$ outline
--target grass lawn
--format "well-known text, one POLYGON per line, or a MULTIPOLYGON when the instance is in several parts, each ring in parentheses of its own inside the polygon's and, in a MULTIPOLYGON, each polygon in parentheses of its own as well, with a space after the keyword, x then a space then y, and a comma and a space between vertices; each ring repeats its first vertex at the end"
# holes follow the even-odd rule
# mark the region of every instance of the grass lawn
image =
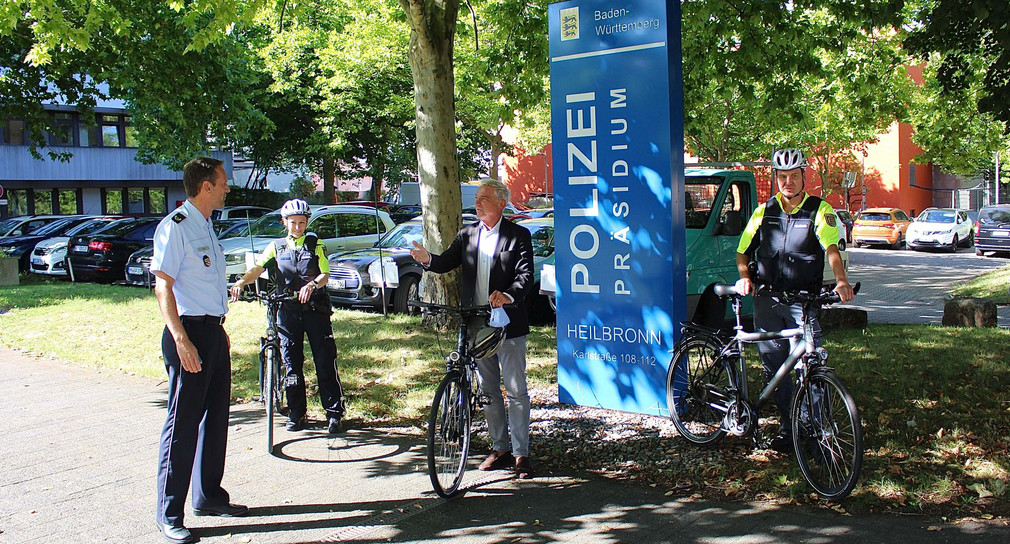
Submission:
MULTIPOLYGON (((1010 515, 1010 330, 954 328, 923 325, 872 325, 862 330, 829 331, 825 343, 835 368, 857 400, 865 429, 866 455, 861 482, 845 505, 848 510, 889 510, 945 516, 1010 515)), ((158 378, 165 376, 159 346, 162 324, 153 293, 136 288, 29 279, 27 285, 0 288, 0 343, 87 366, 102 367, 158 378)), ((337 310, 333 317, 341 375, 349 400, 349 417, 363 425, 421 425, 435 386, 443 371, 442 353, 451 348, 455 334, 438 334, 420 325, 419 318, 337 310)), ((734 489, 733 497, 809 501, 809 492, 792 460, 765 460, 738 442, 728 441, 720 446, 720 461, 688 467, 679 474, 649 473, 647 466, 637 478, 675 487, 686 481, 695 489, 734 489)), ((232 304, 226 327, 232 339, 234 380, 233 395, 239 402, 250 401, 256 389, 258 339, 265 326, 265 308, 254 303, 232 304)), ((553 327, 535 327, 528 340, 530 387, 556 391, 556 353, 553 327)), ((691 446, 677 436, 661 446, 673 456, 691 446)), ((566 466, 563 450, 557 459, 540 458, 546 466, 566 466)), ((546 458, 554 448, 545 443, 537 446, 546 458)), ((310 400, 310 408, 319 412, 318 401, 310 400)), ((580 464, 575 470, 600 470, 580 464)))
POLYGON ((961 297, 989 298, 998 303, 1010 303, 1010 264, 984 273, 966 282, 956 285, 952 294, 961 297))

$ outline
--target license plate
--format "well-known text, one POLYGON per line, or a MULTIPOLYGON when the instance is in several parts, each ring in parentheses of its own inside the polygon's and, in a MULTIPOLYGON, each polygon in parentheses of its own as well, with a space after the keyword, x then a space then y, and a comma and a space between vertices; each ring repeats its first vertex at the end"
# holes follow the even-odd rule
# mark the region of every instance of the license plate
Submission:
POLYGON ((330 278, 327 283, 328 287, 335 289, 345 289, 345 280, 341 279, 334 279, 330 278))
POLYGON ((992 236, 995 237, 1005 237, 1010 236, 1010 231, 1000 230, 996 230, 992 231, 992 236))
POLYGON ((73 247, 73 251, 76 253, 84 253, 88 252, 89 248, 87 245, 78 245, 73 247))
POLYGON ((131 266, 127 268, 130 275, 142 275, 143 273, 143 268, 141 267, 135 266, 131 266))
POLYGON ((34 264, 40 265, 44 265, 44 263, 42 259, 37 257, 33 257, 31 260, 31 263, 34 264))

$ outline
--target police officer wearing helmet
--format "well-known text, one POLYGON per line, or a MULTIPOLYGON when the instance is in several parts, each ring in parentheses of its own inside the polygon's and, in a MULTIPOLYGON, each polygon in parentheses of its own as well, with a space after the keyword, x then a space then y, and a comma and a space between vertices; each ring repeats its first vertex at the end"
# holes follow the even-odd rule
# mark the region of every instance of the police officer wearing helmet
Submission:
POLYGON ((230 340, 223 326, 228 308, 224 255, 209 219, 213 210, 222 207, 229 189, 221 160, 201 156, 190 161, 183 168, 183 183, 188 199, 160 222, 155 232, 151 270, 156 278, 155 291, 160 311, 166 325, 160 342, 168 377, 168 410, 159 445, 156 524, 167 542, 179 544, 195 541, 195 536, 184 526, 184 505, 192 481, 192 505, 196 516, 242 516, 248 513, 247 506, 231 504, 229 493, 221 486, 225 463, 231 390, 230 340))
MULTIPOLYGON (((737 250, 737 266, 740 277, 736 289, 744 295, 753 292, 756 285, 768 285, 775 291, 818 291, 822 284, 825 258, 830 265, 836 280, 835 291, 845 303, 854 298, 837 245, 839 238, 838 221, 830 205, 821 199, 808 194, 804 191, 806 159, 799 149, 780 149, 773 154, 773 179, 779 192, 754 211, 741 237, 737 250), (757 262, 756 278, 752 276, 749 265, 752 260, 757 262)), ((754 324, 759 331, 775 331, 802 326, 802 306, 797 304, 788 305, 758 290, 754 299, 754 324)), ((780 433, 771 440, 771 448, 781 452, 792 452, 792 443, 789 404, 792 393, 792 382, 788 380, 775 391, 775 400, 780 412, 780 433)), ((758 346, 766 380, 771 378, 788 356, 791 344, 785 339, 760 342, 758 346)), ((813 321, 816 346, 821 346, 821 330, 815 316, 813 321)))
POLYGON ((530 402, 526 380, 526 343, 529 327, 524 301, 533 284, 533 257, 530 231, 504 218, 502 214, 510 196, 508 188, 499 181, 489 179, 482 182, 477 191, 475 203, 478 222, 464 226, 446 250, 440 254, 432 254, 415 241, 411 256, 433 273, 443 273, 462 267, 462 291, 461 302, 464 306, 489 304, 493 308, 504 308, 509 320, 501 340, 501 332, 493 327, 480 329, 473 341, 474 353, 482 380, 482 393, 489 397, 490 403, 484 407, 494 451, 479 465, 481 470, 513 468, 519 478, 530 478, 533 471, 529 452, 530 402), (509 398, 507 418, 500 386, 503 382, 509 398))
POLYGON ((312 232, 304 233, 311 213, 308 205, 304 200, 294 199, 286 202, 281 209, 281 215, 288 234, 286 238, 277 240, 267 246, 258 259, 258 263, 230 288, 232 300, 237 300, 244 285, 254 282, 270 266, 279 289, 285 292, 297 293, 297 301, 285 301, 278 313, 278 327, 281 344, 281 356, 287 369, 286 391, 289 409, 289 422, 285 425, 288 431, 298 431, 305 428, 307 406, 304 373, 304 336, 308 336, 315 365, 320 399, 328 419, 328 432, 335 434, 340 431, 340 423, 344 413, 343 393, 336 366, 336 351, 330 319, 332 312, 325 286, 330 271, 324 244, 312 232))

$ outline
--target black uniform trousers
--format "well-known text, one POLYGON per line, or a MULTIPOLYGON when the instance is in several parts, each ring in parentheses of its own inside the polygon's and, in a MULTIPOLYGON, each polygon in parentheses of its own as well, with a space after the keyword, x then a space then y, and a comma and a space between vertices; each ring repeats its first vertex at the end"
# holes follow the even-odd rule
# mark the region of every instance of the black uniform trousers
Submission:
POLYGON ((224 471, 230 404, 231 380, 230 355, 225 332, 221 325, 184 321, 183 325, 202 362, 202 370, 195 373, 187 372, 182 368, 174 340, 166 326, 162 339, 162 350, 169 378, 168 413, 160 441, 157 485, 158 515, 160 523, 172 526, 183 526, 185 500, 192 479, 192 504, 194 508, 223 506, 229 504, 229 495, 221 486, 224 471))
POLYGON ((305 379, 303 371, 304 363, 304 339, 307 334, 313 355, 321 404, 329 418, 343 418, 342 392, 337 375, 336 350, 329 314, 313 310, 304 311, 281 309, 278 313, 278 327, 280 335, 280 351, 287 370, 287 381, 286 390, 290 419, 296 421, 305 416, 307 408, 305 379))

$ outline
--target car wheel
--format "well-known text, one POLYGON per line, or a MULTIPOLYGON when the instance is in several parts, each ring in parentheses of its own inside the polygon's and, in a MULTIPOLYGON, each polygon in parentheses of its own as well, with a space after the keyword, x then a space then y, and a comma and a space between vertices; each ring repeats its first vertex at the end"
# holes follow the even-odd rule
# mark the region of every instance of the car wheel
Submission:
POLYGON ((970 231, 968 236, 965 240, 965 247, 968 248, 972 247, 974 244, 974 235, 973 231, 970 231))
POLYGON ((949 248, 948 248, 951 253, 956 253, 958 248, 960 244, 960 242, 957 235, 955 234, 953 238, 952 242, 949 248))
POLYGON ((400 278, 399 284, 393 294, 392 301, 392 309, 394 313, 401 313, 415 315, 419 313, 419 307, 407 305, 409 301, 418 299, 418 291, 419 279, 417 275, 409 274, 400 278))

